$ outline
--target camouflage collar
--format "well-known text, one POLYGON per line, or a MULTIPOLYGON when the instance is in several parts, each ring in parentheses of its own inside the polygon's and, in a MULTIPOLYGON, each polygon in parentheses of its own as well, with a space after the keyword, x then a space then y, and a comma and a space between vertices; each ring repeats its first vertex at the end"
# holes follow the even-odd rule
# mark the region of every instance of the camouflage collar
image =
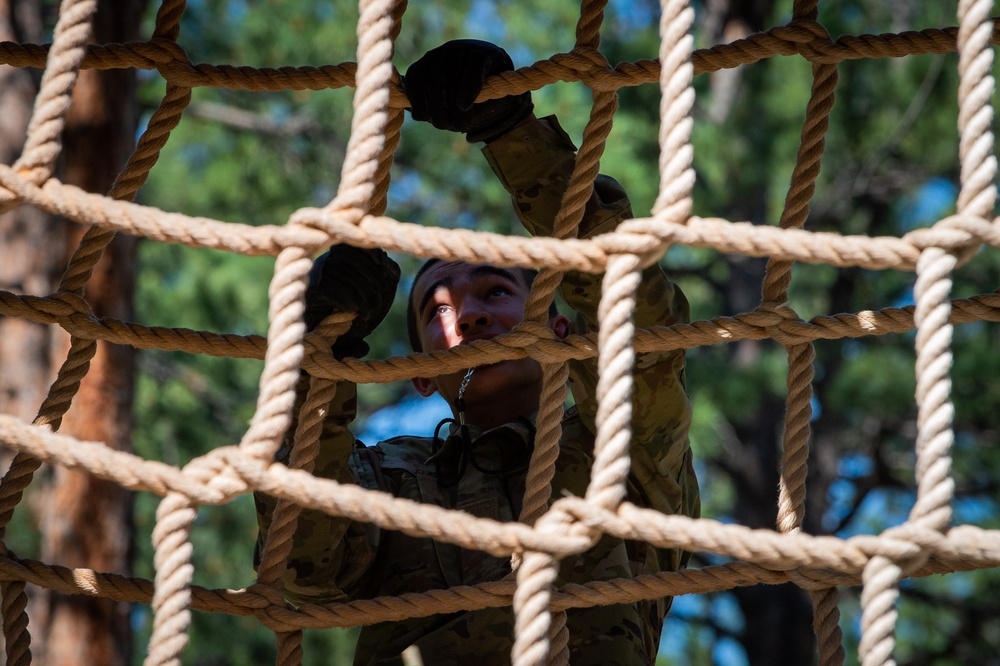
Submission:
POLYGON ((504 474, 520 467, 527 463, 533 448, 535 429, 533 415, 532 419, 523 419, 486 430, 471 425, 465 426, 467 436, 463 437, 460 426, 452 419, 447 419, 438 426, 449 425, 448 435, 438 448, 439 437, 434 443, 434 452, 424 463, 442 466, 451 466, 458 465, 458 478, 462 475, 467 464, 471 464, 481 472, 491 474, 504 474))

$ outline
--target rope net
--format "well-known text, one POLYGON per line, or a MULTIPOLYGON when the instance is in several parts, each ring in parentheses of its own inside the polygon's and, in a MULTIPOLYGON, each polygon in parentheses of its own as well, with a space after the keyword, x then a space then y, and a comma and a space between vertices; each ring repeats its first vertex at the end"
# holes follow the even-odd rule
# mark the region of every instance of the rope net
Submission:
POLYGON ((554 238, 524 238, 420 226, 385 217, 390 165, 407 103, 391 59, 406 0, 361 0, 357 62, 319 67, 260 69, 191 63, 177 40, 184 1, 164 0, 148 42, 88 45, 94 0, 64 0, 52 46, 0 43, 0 63, 45 69, 23 154, 14 165, 0 165, 0 212, 26 204, 89 226, 56 293, 40 297, 0 292, 0 313, 65 328, 72 336, 70 352, 34 424, 0 415, 0 440, 17 454, 0 484, 0 516, 4 527, 42 461, 75 469, 162 496, 154 532, 155 581, 4 557, 0 564, 8 664, 29 662, 24 585, 153 605, 155 623, 146 664, 179 664, 192 609, 255 616, 277 634, 281 664, 301 659, 302 628, 335 627, 512 604, 518 621, 514 663, 565 662, 558 635, 564 609, 792 581, 812 596, 821 664, 843 663, 836 587, 863 583, 861 663, 893 664, 895 605, 901 578, 1000 565, 1000 533, 967 525, 951 527, 951 336, 954 323, 1000 320, 1000 293, 950 300, 950 272, 984 244, 1000 248, 1000 226, 993 218, 996 171, 992 132, 992 46, 998 35, 989 0, 961 0, 957 28, 831 39, 817 20, 817 0, 796 0, 791 22, 735 42, 692 51, 693 8, 684 0, 662 0, 659 58, 611 66, 597 49, 604 3, 583 0, 573 50, 489 80, 480 100, 542 88, 557 81, 582 81, 593 90, 594 106, 554 238), (338 381, 385 382, 450 372, 527 355, 538 359, 546 374, 525 510, 532 522, 502 523, 404 501, 310 475, 320 406, 338 381), (653 512, 622 502, 628 459, 631 370, 634 353, 769 338, 785 346, 790 361, 777 530, 762 530, 653 512), (956 214, 900 237, 844 236, 803 230, 820 165, 840 61, 953 52, 959 52, 959 142, 961 187, 956 214), (355 111, 339 191, 327 207, 299 209, 285 224, 255 227, 164 212, 131 203, 198 85, 266 91, 353 87, 355 111), (905 523, 877 534, 841 539, 802 533, 815 341, 899 333, 916 329, 918 435, 915 502, 905 523), (500 338, 446 351, 373 361, 333 360, 329 340, 347 325, 343 316, 306 335, 302 321, 303 297, 312 255, 337 241, 427 257, 545 269, 537 281, 525 322, 500 338), (243 441, 216 449, 180 468, 55 433, 99 340, 138 347, 264 360, 257 410, 243 441), (777 56, 801 56, 812 64, 813 84, 795 167, 779 227, 691 216, 693 76, 777 56), (95 317, 81 294, 103 249, 117 231, 194 247, 276 257, 266 338, 157 327, 95 317), (285 603, 277 583, 298 512, 305 507, 518 560, 516 580, 343 604, 294 608, 285 603), (121 176, 106 197, 86 193, 52 178, 70 92, 81 67, 156 69, 167 81, 166 92, 121 176), (660 258, 673 243, 769 259, 760 306, 752 312, 670 327, 633 331, 631 317, 640 266, 660 258), (650 217, 625 222, 616 232, 585 241, 573 237, 616 110, 618 88, 656 82, 661 89, 659 195, 650 217), (200 505, 225 503, 258 489, 280 499, 256 584, 243 590, 205 589, 192 584, 190 531, 200 505), (915 307, 802 319, 785 303, 793 262, 916 271, 915 307), (601 364, 596 462, 586 497, 548 500, 546 465, 553 465, 568 360, 596 356, 601 364), (587 549, 602 533, 733 558, 727 565, 552 590, 559 559, 587 549), (560 342, 538 321, 560 276, 567 269, 605 274, 600 338, 572 336, 560 342), (271 463, 288 426, 300 366, 313 375, 291 467, 271 463))

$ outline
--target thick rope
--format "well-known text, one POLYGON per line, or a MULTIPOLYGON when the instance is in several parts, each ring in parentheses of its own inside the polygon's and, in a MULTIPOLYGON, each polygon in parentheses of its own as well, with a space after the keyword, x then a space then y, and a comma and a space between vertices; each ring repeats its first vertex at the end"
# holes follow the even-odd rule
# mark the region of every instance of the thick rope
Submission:
MULTIPOLYGON (((815 350, 812 343, 784 345, 789 359, 788 384, 778 503, 777 528, 786 533, 801 530, 805 513, 806 485, 811 427, 815 350)), ((803 228, 808 217, 809 204, 814 194, 835 94, 838 77, 837 65, 813 63, 813 83, 802 131, 801 142, 779 226, 783 228, 803 228)), ((813 625, 818 639, 819 663, 825 666, 838 666, 843 662, 842 637, 840 629, 836 589, 822 592, 809 592, 813 608, 813 625)), ((766 269, 762 291, 762 306, 787 302, 793 261, 770 259, 766 269)), ((795 20, 815 19, 818 10, 816 1, 796 1, 793 11, 795 20)))
MULTIPOLYGON (((565 379, 568 374, 568 367, 545 365, 544 370, 543 392, 540 401, 540 413, 536 422, 537 436, 527 479, 522 520, 531 525, 546 507, 550 496, 555 461, 558 456, 558 443, 561 432, 562 405, 565 400, 565 379)), ((613 93, 597 94, 590 119, 584 131, 583 146, 591 149, 579 153, 553 229, 553 237, 563 239, 575 237, 593 190, 593 183, 599 171, 599 161, 612 126, 611 121, 617 108, 617 95, 613 93)), ((525 320, 545 322, 548 318, 548 309, 554 293, 563 278, 563 271, 543 266, 536 278, 525 308, 525 320)))
MULTIPOLYGON (((951 272, 958 264, 957 257, 939 248, 929 248, 922 253, 917 269, 915 320, 917 324, 916 361, 918 415, 917 456, 917 498, 908 520, 943 532, 950 522, 954 483, 951 477, 950 451, 954 438, 952 423, 954 411, 950 401, 950 380, 952 327, 948 322, 951 272)), ((993 115, 989 100, 994 88, 991 72, 993 57, 990 41, 991 23, 988 18, 992 3, 987 0, 964 1, 959 2, 959 124, 962 185, 957 205, 958 213, 985 216, 991 214, 995 199, 996 159, 992 156, 993 142, 989 127, 993 115)), ((919 565, 921 558, 902 562, 880 556, 872 559, 865 571, 865 588, 862 595, 862 639, 859 652, 864 666, 892 665, 895 645, 894 630, 897 618, 898 580, 912 567, 919 565)))
MULTIPOLYGON (((522 572, 519 568, 520 554, 511 561, 520 583, 513 602, 517 622, 515 643, 511 653, 514 664, 566 663, 569 658, 565 612, 558 612, 553 618, 549 605, 551 587, 558 573, 558 559, 543 555, 529 554, 529 564, 522 572), (553 650, 553 637, 559 647, 553 650)), ((559 452, 562 412, 567 393, 568 364, 544 364, 536 442, 528 472, 521 520, 529 525, 535 523, 546 508, 551 496, 551 485, 559 452)), ((617 107, 617 93, 594 93, 594 103, 568 185, 553 225, 553 238, 563 239, 576 237, 599 170, 600 161, 617 107)), ((545 266, 539 272, 525 308, 526 320, 544 322, 555 290, 562 281, 563 271, 545 266)), ((576 49, 597 49, 606 2, 602 0, 583 0, 576 32, 576 49)))
MULTIPOLYGON (((92 20, 97 8, 96 0, 63 0, 55 29, 51 57, 43 74, 39 92, 29 124, 23 154, 12 167, 26 174, 36 184, 51 178, 61 147, 61 136, 72 93, 92 30, 92 20)), ((70 344, 70 356, 57 375, 56 384, 50 389, 35 423, 48 423, 53 429, 57 428, 93 357, 92 342, 70 344)), ((4 620, 3 625, 7 662, 13 666, 28 665, 31 660, 24 584, 8 583, 2 586, 4 620)), ((0 532, 4 534, 13 510, 41 462, 16 454, 7 474, 0 481, 3 517, 0 532)), ((9 200, 7 192, 0 191, 0 214, 12 208, 16 201, 9 200)))
POLYGON ((378 180, 379 169, 384 163, 385 130, 389 122, 388 109, 390 93, 390 85, 394 72, 392 65, 393 40, 399 21, 394 19, 395 0, 363 0, 360 4, 360 15, 357 29, 358 49, 357 87, 354 98, 354 111, 348 145, 337 196, 328 208, 334 211, 344 210, 358 222, 369 211, 378 180))
MULTIPOLYGON (((191 64, 177 40, 184 2, 163 4, 150 42, 88 46, 82 30, 91 3, 65 1, 54 47, 0 43, 0 62, 37 67, 49 61, 23 157, 14 167, 0 166, 4 206, 28 204, 90 226, 56 294, 41 298, 0 292, 0 313, 64 327, 73 337, 73 348, 36 420, 55 431, 86 370, 95 341, 265 360, 257 413, 240 447, 224 447, 180 470, 0 416, 0 440, 18 452, 0 487, 0 528, 6 525, 39 463, 48 461, 164 496, 156 530, 156 593, 147 581, 22 561, 0 552, 0 574, 8 663, 27 664, 30 657, 23 593, 25 580, 52 589, 154 604, 155 622, 148 663, 180 663, 191 608, 256 615, 279 636, 279 663, 299 663, 303 627, 340 626, 511 604, 517 612, 516 663, 567 663, 564 609, 790 580, 812 594, 821 664, 842 664, 834 586, 864 582, 861 656, 865 664, 891 664, 899 577, 998 566, 1000 534, 968 527, 949 529, 953 485, 950 468, 952 406, 949 381, 951 324, 1000 318, 1000 293, 950 301, 950 273, 981 244, 1000 248, 1000 226, 993 221, 996 169, 991 128, 992 50, 999 34, 987 2, 961 1, 958 28, 831 39, 817 22, 818 1, 797 1, 789 24, 728 44, 691 52, 692 12, 685 2, 663 2, 659 60, 610 65, 597 50, 604 2, 584 0, 573 50, 489 81, 483 99, 537 89, 559 80, 582 81, 594 91, 594 107, 553 239, 519 239, 459 230, 429 229, 386 219, 389 174, 406 103, 390 61, 406 2, 363 2, 357 62, 324 67, 264 69, 191 64), (537 450, 521 524, 501 524, 392 499, 311 476, 297 457, 291 469, 269 464, 289 422, 300 367, 312 374, 316 391, 338 380, 381 382, 435 374, 529 355, 545 367, 537 450), (769 337, 789 352, 788 405, 777 532, 668 516, 622 504, 628 467, 629 395, 634 354, 769 337), (836 64, 848 59, 893 57, 959 51, 959 148, 962 184, 956 216, 898 238, 849 237, 804 231, 836 83, 836 64), (338 88, 357 84, 350 145, 337 197, 325 209, 301 209, 286 225, 257 227, 164 213, 130 203, 190 99, 190 88, 200 85, 265 90, 338 88), (918 494, 908 522, 881 535, 842 540, 802 534, 813 340, 899 333, 917 326, 918 494), (528 307, 528 321, 506 336, 457 350, 370 362, 334 360, 322 336, 304 333, 300 312, 310 254, 332 242, 507 266, 545 266, 528 307), (805 57, 813 63, 814 83, 798 158, 779 229, 691 216, 691 79, 695 74, 752 63, 776 55, 805 57), (185 245, 276 257, 268 339, 143 326, 95 317, 80 296, 103 246, 118 231, 185 245), (511 581, 325 607, 288 608, 276 586, 297 511, 310 508, 505 556, 524 552, 516 589, 511 581), (72 81, 80 67, 157 69, 167 82, 167 94, 108 198, 85 194, 50 178, 72 81), (674 243, 770 258, 759 310, 703 322, 633 332, 630 321, 638 270, 674 243), (613 117, 617 89, 655 81, 661 85, 660 190, 651 218, 627 221, 616 233, 585 241, 573 238, 613 117), (191 586, 189 531, 197 505, 222 503, 257 489, 280 498, 258 585, 244 591, 211 591, 191 586), (785 303, 792 261, 917 271, 917 307, 800 320, 785 303), (601 373, 597 461, 586 499, 561 499, 546 513, 565 387, 565 362, 598 355, 601 373), (558 562, 587 548, 600 533, 733 557, 740 561, 723 567, 553 589, 558 562), (541 324, 561 271, 606 272, 601 335, 557 340, 541 324)), ((317 410, 299 425, 315 437, 317 410)), ((311 414, 328 392, 307 397, 311 414)))
POLYGON ((92 19, 97 7, 96 0, 63 0, 55 29, 52 48, 47 61, 33 113, 28 127, 27 138, 22 155, 13 167, 30 174, 33 182, 42 183, 51 176, 62 145, 61 137, 73 87, 76 81, 92 31, 92 19))
MULTIPOLYGON (((319 440, 324 419, 327 415, 326 408, 336 392, 336 382, 331 380, 310 378, 309 387, 301 410, 299 422, 294 435, 294 441, 290 461, 290 467, 312 473, 316 456, 319 452, 319 440)), ((258 573, 258 583, 276 588, 276 593, 280 598, 280 582, 285 569, 285 562, 291 552, 293 537, 302 507, 282 500, 277 503, 272 516, 272 520, 265 544, 262 550, 260 567, 258 573)), ((303 638, 301 630, 276 632, 278 651, 278 664, 291 666, 301 663, 303 638)), ((324 319, 317 330, 320 335, 331 340, 346 332, 353 318, 352 314, 339 314, 324 319)))
POLYGON ((187 628, 190 622, 191 582, 194 571, 190 561, 193 548, 190 541, 190 531, 197 514, 189 498, 181 494, 171 493, 162 500, 158 508, 156 525, 153 530, 155 577, 155 590, 152 601, 154 614, 153 629, 145 666, 179 666, 181 653, 187 642, 187 628))

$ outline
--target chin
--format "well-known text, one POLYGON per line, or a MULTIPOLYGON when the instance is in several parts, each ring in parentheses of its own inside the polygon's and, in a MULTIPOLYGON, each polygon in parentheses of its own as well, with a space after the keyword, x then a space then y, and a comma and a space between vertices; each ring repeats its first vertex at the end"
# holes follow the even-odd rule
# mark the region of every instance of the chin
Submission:
POLYGON ((504 361, 477 367, 470 385, 470 391, 478 387, 489 391, 510 390, 524 390, 536 383, 540 388, 542 376, 541 369, 538 363, 531 358, 504 361))

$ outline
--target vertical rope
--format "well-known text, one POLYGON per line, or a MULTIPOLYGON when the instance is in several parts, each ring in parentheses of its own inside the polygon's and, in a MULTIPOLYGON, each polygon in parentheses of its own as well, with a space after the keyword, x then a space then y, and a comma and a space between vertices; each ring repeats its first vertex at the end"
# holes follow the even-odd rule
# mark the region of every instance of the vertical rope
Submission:
POLYGON ((377 171, 377 180, 371 210, 372 215, 383 215, 387 207, 387 198, 391 180, 390 175, 394 152, 400 140, 400 130, 404 121, 404 109, 391 109, 389 113, 385 147, 377 171))
MULTIPOLYGON (((61 137, 72 92, 92 31, 92 20, 97 8, 96 0, 63 0, 39 91, 28 127, 27 137, 22 155, 14 164, 14 168, 28 172, 28 177, 37 185, 50 178, 61 149, 61 137)), ((31 662, 30 643, 26 605, 25 586, 23 582, 2 582, 0 588, 2 598, 3 626, 7 663, 13 666, 25 666, 31 662)), ((0 533, 4 533, 16 505, 41 463, 29 456, 17 454, 0 483, 3 515, 0 533)), ((71 363, 71 367, 62 369, 57 377, 75 394, 80 379, 88 367, 92 353, 84 359, 80 356, 71 363)), ((14 206, 14 198, 4 190, 0 195, 0 215, 14 206)), ((6 555, 7 549, 4 542, 0 547, 6 555)))
MULTIPOLYGON (((955 256, 939 248, 930 248, 921 253, 917 269, 915 322, 917 326, 917 388, 918 418, 917 453, 917 498, 908 520, 929 528, 944 531, 950 521, 954 485, 950 476, 953 408, 950 402, 950 381, 948 375, 952 360, 950 349, 952 328, 948 321, 950 310, 949 296, 951 285, 950 272, 958 264, 955 256)), ((894 664, 893 653, 895 645, 894 631, 898 615, 896 608, 899 595, 898 580, 907 572, 902 565, 884 556, 875 556, 870 560, 863 573, 864 590, 862 596, 862 636, 859 649, 862 666, 878 666, 894 664)), ((922 560, 907 564, 916 567, 922 560)))
POLYGON ((598 49, 600 42, 600 30, 603 24, 604 16, 604 9, 607 4, 607 0, 582 0, 581 5, 580 17, 577 23, 575 33, 575 43, 577 48, 586 47, 592 49, 598 49))
POLYGON ((692 208, 692 191, 695 180, 691 139, 693 121, 691 114, 695 98, 691 57, 693 42, 691 31, 694 20, 694 12, 688 0, 661 0, 660 41, 660 123, 658 136, 659 146, 659 193, 652 210, 655 217, 678 223, 686 223, 692 208))
MULTIPOLYGON (((390 173, 395 151, 400 141, 400 131, 404 121, 404 109, 387 109, 387 120, 384 135, 384 143, 376 173, 376 184, 370 211, 374 215, 383 215, 387 207, 387 197, 390 184, 390 173)), ((408 5, 407 0, 397 0, 391 13, 392 27, 390 31, 393 52, 395 41, 399 36, 402 25, 402 19, 408 5)), ((392 79, 398 81, 398 75, 394 74, 392 79)))
MULTIPOLYGON (((545 510, 550 499, 562 428, 563 405, 567 396, 568 363, 543 364, 543 379, 535 442, 525 483, 525 493, 520 521, 533 525, 545 510)), ((553 237, 562 239, 576 237, 600 167, 600 158, 604 151, 618 103, 617 92, 593 92, 594 102, 570 179, 553 226, 553 237)), ((558 559, 545 556, 534 558, 532 566, 522 573, 518 553, 512 559, 512 568, 518 572, 519 587, 512 605, 519 620, 540 628, 529 640, 532 645, 529 650, 518 630, 513 653, 524 664, 525 653, 548 656, 551 650, 556 662, 568 662, 568 635, 565 611, 552 615, 548 605, 548 594, 535 595, 534 604, 526 606, 525 591, 552 585, 558 572, 558 559), (554 645, 549 632, 558 627, 554 645), (527 577, 535 578, 528 584, 527 577)), ((563 272, 543 267, 537 276, 525 308, 525 320, 546 321, 553 294, 563 279, 563 272)), ((606 0, 583 0, 576 32, 576 48, 598 48, 606 0)))
POLYGON ((994 152, 994 140, 992 130, 993 111, 991 100, 996 86, 992 74, 994 56, 992 45, 993 20, 989 17, 993 3, 988 0, 959 0, 959 29, 957 42, 959 55, 959 153, 961 165, 961 187, 957 203, 958 213, 972 215, 992 220, 996 194, 997 161, 994 152))
POLYGON ((793 4, 793 21, 798 20, 816 20, 818 16, 818 0, 796 0, 793 4))
MULTIPOLYGON (((336 381, 311 376, 307 394, 300 412, 300 418, 296 430, 289 465, 293 469, 300 469, 312 473, 319 450, 319 439, 326 414, 325 409, 336 393, 336 381)), ((278 584, 284 569, 284 563, 290 551, 297 518, 301 512, 301 507, 286 500, 278 500, 262 553, 258 574, 258 582, 267 585, 278 584)), ((337 335, 346 330, 347 325, 335 324, 341 330, 337 335)))
POLYGON ((304 632, 301 630, 286 632, 279 632, 276 634, 277 640, 277 652, 276 663, 280 666, 296 666, 301 664, 303 656, 303 646, 304 632))
MULTIPOLYGON (((536 422, 536 444, 526 481, 526 491, 521 519, 531 525, 545 508, 551 494, 551 482, 554 472, 553 466, 558 454, 558 441, 561 434, 562 405, 565 399, 565 384, 568 368, 550 367, 547 363, 544 368, 543 389, 540 412, 536 422), (554 401, 558 403, 556 407, 543 407, 554 401)), ((617 108, 617 95, 613 93, 596 93, 590 120, 585 128, 582 147, 578 154, 570 180, 554 225, 553 238, 575 238, 600 167, 600 159, 612 127, 612 120, 617 108)), ((554 292, 562 280, 563 272, 542 268, 535 280, 533 288, 525 307, 525 320, 546 321, 554 292)))
POLYGON ((539 411, 536 421, 536 442, 531 458, 525 484, 525 492, 520 521, 530 525, 535 523, 544 512, 551 496, 551 484, 559 451, 559 440, 562 432, 561 423, 567 391, 569 372, 567 363, 547 363, 542 365, 543 379, 539 411))
POLYGON ((843 645, 842 633, 839 627, 840 614, 839 605, 840 594, 838 588, 828 588, 823 590, 810 591, 810 596, 813 608, 813 629, 818 641, 818 666, 839 666, 845 662, 846 654, 843 645))
POLYGON ((308 252, 304 248, 290 247, 281 251, 275 262, 275 271, 269 290, 269 317, 268 342, 255 414, 240 444, 241 451, 263 464, 269 464, 274 458, 284 433, 290 425, 300 364, 304 355, 303 338, 305 327, 303 320, 305 287, 312 261, 308 252))
POLYGON ((187 642, 187 629, 190 623, 191 583, 193 576, 193 566, 190 561, 193 548, 190 539, 191 528, 197 515, 191 500, 182 494, 171 492, 166 495, 157 509, 156 524, 153 530, 155 578, 152 605, 154 614, 153 629, 144 666, 181 666, 180 656, 187 642))
MULTIPOLYGON (((795 165, 780 221, 781 228, 802 228, 809 214, 809 204, 815 192, 815 182, 820 172, 821 161, 825 148, 825 136, 829 126, 829 117, 834 105, 836 88, 838 80, 838 71, 836 65, 813 65, 813 80, 810 99, 808 103, 795 165)), ((769 260, 763 288, 763 302, 776 303, 786 301, 793 262, 782 260, 769 260)))
MULTIPOLYGON (((568 636, 565 632, 565 613, 551 614, 550 608, 553 586, 558 574, 558 559, 546 553, 527 552, 517 572, 517 585, 513 593, 512 603, 515 613, 515 637, 511 659, 513 666, 540 666, 547 663, 554 637, 559 650, 555 657, 557 661, 564 659, 566 648, 562 647, 568 636)), ((536 529, 543 532, 557 533, 570 528, 570 518, 565 513, 549 511, 536 523, 536 529)))
MULTIPOLYGON (((804 512, 804 506, 810 426, 814 351, 812 343, 785 347, 789 356, 789 383, 779 503, 778 527, 781 531, 786 532, 799 528, 804 512)), ((815 181, 819 174, 822 155, 825 149, 825 138, 834 101, 838 75, 836 65, 813 65, 814 80, 801 136, 801 141, 791 182, 780 221, 781 228, 802 228, 808 216, 809 204, 815 191, 815 181)), ((793 262, 773 259, 768 262, 762 289, 762 302, 771 306, 786 303, 793 262)))
POLYGON ((810 422, 812 415, 811 401, 813 396, 812 383, 814 372, 815 349, 811 343, 786 346, 789 359, 789 370, 787 380, 787 393, 782 468, 779 489, 778 529, 785 534, 801 530, 805 509, 807 465, 809 452, 810 422))
POLYGON ((30 643, 31 637, 28 628, 26 585, 24 581, 5 581, 0 587, 2 595, 2 602, 0 606, 3 616, 3 628, 5 640, 5 647, 6 663, 12 666, 26 666, 31 663, 30 643))
MULTIPOLYGON (((310 377, 307 394, 301 409, 288 467, 312 473, 316 457, 320 449, 319 440, 327 413, 326 409, 336 392, 337 382, 329 379, 310 377)), ((290 554, 298 519, 302 511, 302 507, 286 500, 278 499, 272 515, 272 520, 261 555, 261 562, 258 573, 258 583, 280 589, 282 576, 286 568, 285 563, 290 554)), ((302 632, 298 631, 276 632, 278 648, 278 664, 291 666, 302 662, 302 632)), ((331 341, 348 330, 354 314, 339 313, 323 320, 316 332, 331 341)))
POLYGON ((350 211, 357 224, 369 211, 373 200, 385 143, 385 134, 389 121, 388 107, 390 96, 389 88, 394 72, 392 64, 393 38, 398 21, 393 17, 398 5, 394 0, 362 0, 357 31, 359 41, 357 51, 358 61, 351 130, 338 193, 334 200, 327 206, 327 210, 350 211))
POLYGON ((617 255, 609 260, 603 282, 598 317, 602 324, 598 336, 599 344, 597 398, 597 431, 595 439, 593 473, 584 498, 603 509, 614 510, 625 499, 625 485, 630 467, 629 449, 631 441, 632 404, 631 399, 635 353, 632 343, 634 332, 633 314, 635 309, 635 293, 640 281, 641 269, 640 260, 635 255, 617 255))
POLYGON ((42 79, 32 116, 29 122, 27 138, 22 156, 14 164, 15 169, 27 171, 31 180, 39 185, 50 177, 62 147, 61 135, 65 125, 65 115, 70 105, 72 92, 92 31, 92 19, 97 7, 97 0, 63 0, 42 79))
MULTIPOLYGON (((634 330, 632 317, 635 307, 635 292, 640 280, 641 268, 639 259, 633 255, 616 255, 608 262, 598 314, 602 325, 598 333, 599 341, 596 431, 591 479, 585 497, 587 501, 612 511, 625 499, 625 485, 630 467, 632 369, 635 357, 632 341, 634 330)), ((516 617, 516 637, 513 651, 514 665, 521 666, 544 663, 549 651, 549 634, 552 623, 549 608, 551 589, 557 575, 557 559, 545 553, 529 552, 525 556, 517 575, 518 585, 513 598, 516 617)), ((539 530, 565 529, 567 520, 562 516, 553 516, 550 512, 538 523, 539 530)))
MULTIPOLYGON (((806 487, 811 426, 815 349, 813 343, 785 345, 789 360, 788 385, 779 490, 777 527, 783 534, 800 531, 805 512, 806 487)), ((780 221, 781 228, 802 228, 808 218, 809 204, 815 192, 815 181, 819 174, 838 78, 837 65, 812 64, 813 80, 794 170, 780 221)), ((819 662, 825 666, 834 666, 843 663, 842 637, 839 625, 838 592, 834 589, 809 592, 813 608, 813 624, 819 647, 819 662)), ((762 303, 772 306, 786 303, 793 262, 769 260, 762 289, 762 303)), ((815 20, 818 13, 817 1, 796 1, 793 10, 793 20, 815 20)))
MULTIPOLYGON (((950 521, 954 484, 951 478, 951 459, 953 407, 950 400, 950 380, 952 327, 948 322, 950 311, 951 272, 957 264, 957 257, 940 248, 928 248, 922 252, 917 267, 915 323, 917 327, 916 352, 918 420, 917 451, 917 498, 909 517, 909 521, 936 530, 946 530, 950 521)), ((959 4, 959 148, 962 184, 958 199, 958 214, 991 218, 996 196, 996 160, 993 154, 993 137, 990 128, 993 114, 990 101, 995 85, 991 75, 993 56, 991 43, 992 21, 989 16, 993 4, 988 0, 961 0, 959 4)), ((865 588, 862 598, 862 641, 859 647, 863 666, 893 664, 894 632, 899 579, 905 572, 901 565, 877 555, 866 566, 863 577, 865 588)))
MULTIPOLYGON (((357 224, 366 213, 382 214, 386 210, 392 160, 403 121, 403 110, 388 110, 389 85, 394 73, 391 61, 403 14, 407 6, 406 0, 390 2, 362 2, 358 28, 358 63, 352 127, 337 197, 327 208, 351 211, 357 224)), ((303 354, 301 317, 306 273, 300 275, 304 255, 298 250, 287 250, 290 264, 288 279, 280 282, 280 289, 290 298, 288 312, 275 314, 283 320, 292 322, 297 332, 284 341, 281 364, 276 363, 272 394, 265 396, 263 377, 258 407, 280 396, 270 424, 262 419, 253 440, 246 438, 247 448, 259 455, 272 455, 277 441, 272 434, 274 428, 286 429, 289 413, 285 408, 289 396, 294 402, 294 380, 289 386, 289 371, 298 367, 303 354)), ((296 431, 291 465, 311 471, 319 448, 318 440, 327 405, 336 391, 336 381, 311 378, 302 418, 296 431)), ((269 585, 278 585, 288 555, 301 507, 282 500, 277 505, 262 556, 259 582, 269 585)), ((302 631, 276 633, 279 664, 299 664, 302 657, 302 631)), ((352 317, 343 322, 324 321, 320 328, 323 334, 336 336, 343 332, 352 317)), ((271 331, 278 334, 281 329, 272 325, 271 331)), ((274 285, 279 285, 277 268, 274 285)))
POLYGON ((918 408, 916 449, 917 457, 915 472, 917 484, 917 497, 909 517, 910 521, 941 532, 948 528, 952 516, 951 502, 954 492, 950 453, 954 438, 952 428, 954 409, 950 399, 951 393, 950 369, 953 361, 951 346, 953 327, 949 322, 950 312, 951 273, 958 263, 955 255, 940 248, 930 248, 922 252, 918 265, 914 294, 917 301, 914 316, 916 327, 916 396, 918 408))
MULTIPOLYGON (((930 248, 921 253, 917 269, 915 322, 917 326, 917 386, 918 420, 916 477, 917 481, 917 497, 908 521, 943 532, 950 522, 954 483, 950 476, 951 466, 950 450, 953 442, 952 422, 954 411, 950 401, 950 380, 952 327, 948 322, 950 311, 951 270, 957 265, 957 257, 940 248, 930 248)), ((863 573, 864 590, 862 596, 862 638, 858 648, 863 666, 878 666, 894 664, 893 653, 895 645, 894 631, 898 614, 896 607, 899 595, 898 580, 907 572, 901 564, 879 554, 870 560, 863 573)), ((921 561, 905 563, 911 567, 920 565, 921 561)))
POLYGON ((549 633, 550 655, 549 663, 553 666, 569 666, 570 662, 569 639, 569 633, 567 623, 567 616, 566 611, 552 613, 552 622, 549 633))

